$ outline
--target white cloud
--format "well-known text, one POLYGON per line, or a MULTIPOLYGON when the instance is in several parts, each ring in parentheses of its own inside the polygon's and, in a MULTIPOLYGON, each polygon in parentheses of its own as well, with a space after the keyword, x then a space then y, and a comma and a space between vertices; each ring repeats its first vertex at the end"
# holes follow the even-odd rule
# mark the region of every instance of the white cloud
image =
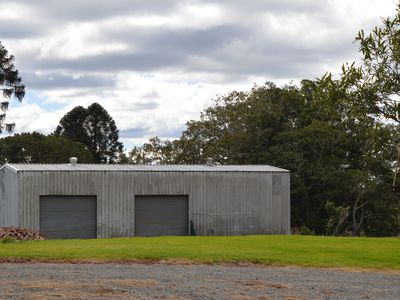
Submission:
POLYGON ((9 111, 7 115, 6 122, 18 124, 18 128, 17 132, 36 131, 50 133, 51 129, 46 121, 51 115, 37 105, 29 103, 24 102, 17 107, 13 107, 13 109, 9 111))

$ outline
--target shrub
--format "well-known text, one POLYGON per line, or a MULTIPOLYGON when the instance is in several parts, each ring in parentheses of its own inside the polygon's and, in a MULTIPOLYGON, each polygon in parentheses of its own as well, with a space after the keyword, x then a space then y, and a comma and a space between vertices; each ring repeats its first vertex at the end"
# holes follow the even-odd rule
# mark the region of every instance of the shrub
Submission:
POLYGON ((3 244, 8 244, 16 242, 16 239, 10 236, 7 236, 3 237, 1 240, 0 238, 0 243, 3 244))

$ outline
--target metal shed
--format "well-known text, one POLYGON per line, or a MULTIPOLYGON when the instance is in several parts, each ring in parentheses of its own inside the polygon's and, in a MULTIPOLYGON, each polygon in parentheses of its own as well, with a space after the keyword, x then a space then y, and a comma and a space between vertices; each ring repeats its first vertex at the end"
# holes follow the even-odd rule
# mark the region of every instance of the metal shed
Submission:
POLYGON ((266 165, 232 165, 228 166, 216 165, 113 165, 75 164, 4 164, 0 170, 0 226, 12 226, 25 227, 40 231, 50 238, 91 238, 170 235, 236 235, 259 234, 288 234, 290 230, 290 186, 289 171, 266 165))

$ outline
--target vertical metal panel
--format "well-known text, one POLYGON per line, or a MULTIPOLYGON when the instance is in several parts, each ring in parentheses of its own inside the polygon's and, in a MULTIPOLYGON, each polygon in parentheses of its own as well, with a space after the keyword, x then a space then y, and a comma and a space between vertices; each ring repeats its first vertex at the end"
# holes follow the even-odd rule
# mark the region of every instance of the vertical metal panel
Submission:
POLYGON ((290 216, 291 205, 290 198, 290 173, 286 173, 282 175, 283 179, 282 194, 282 199, 281 199, 283 207, 281 211, 281 215, 282 233, 285 234, 290 234, 291 229, 290 216))
POLYGON ((0 172, 0 227, 19 226, 19 212, 18 210, 19 206, 18 199, 19 201, 18 192, 18 174, 4 167, 0 172))
POLYGON ((280 234, 289 233, 290 214, 289 174, 273 172, 200 172, 164 171, 160 172, 142 171, 24 171, 20 173, 20 207, 19 214, 21 226, 39 229, 39 196, 44 195, 97 195, 97 225, 98 237, 134 236, 135 230, 134 195, 189 195, 189 218, 194 223, 195 234, 200 235, 280 234), (281 196, 273 196, 273 174, 281 176, 281 196))
POLYGON ((40 223, 39 230, 46 238, 53 239, 91 238, 97 238, 96 201, 96 196, 61 196, 55 195, 53 196, 40 196, 40 223))
POLYGON ((138 236, 161 236, 165 235, 182 236, 189 235, 188 210, 188 196, 178 195, 159 195, 157 196, 151 195, 145 196, 135 196, 135 234, 138 236))
POLYGON ((272 177, 272 195, 275 196, 280 196, 282 193, 282 175, 280 174, 273 174, 272 177))

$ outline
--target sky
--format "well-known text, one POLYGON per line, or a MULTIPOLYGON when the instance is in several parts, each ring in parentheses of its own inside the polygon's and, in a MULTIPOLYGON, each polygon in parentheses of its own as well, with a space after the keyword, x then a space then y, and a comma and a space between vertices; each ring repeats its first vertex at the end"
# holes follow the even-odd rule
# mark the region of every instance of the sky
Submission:
POLYGON ((15 64, 22 77, 27 93, 22 102, 11 101, 6 122, 16 122, 15 133, 36 131, 46 134, 53 132, 62 116, 77 105, 87 106, 94 102, 100 103, 114 119, 120 132, 120 138, 127 150, 136 145, 141 145, 153 136, 171 139, 179 137, 188 120, 198 119, 202 110, 213 104, 213 99, 234 90, 250 90, 255 84, 262 85, 268 80, 280 85, 321 77, 327 71, 339 74, 342 63, 359 60, 358 46, 353 39, 361 28, 367 31, 380 24, 380 17, 394 16, 397 2, 393 0, 277 0, 227 1, 105 0, 0 0, 0 41, 15 58, 15 64))

